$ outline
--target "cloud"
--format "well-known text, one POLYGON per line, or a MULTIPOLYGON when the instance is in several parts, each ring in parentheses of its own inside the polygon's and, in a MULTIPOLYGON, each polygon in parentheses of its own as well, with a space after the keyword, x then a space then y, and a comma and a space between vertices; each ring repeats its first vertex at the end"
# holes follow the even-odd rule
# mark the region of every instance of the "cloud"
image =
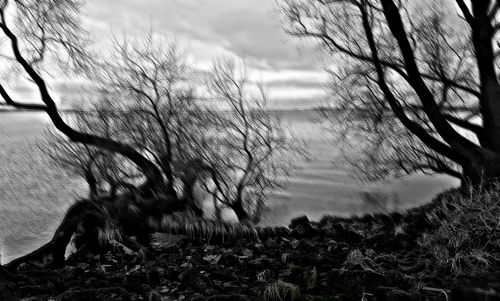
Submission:
POLYGON ((112 35, 120 36, 125 35, 138 38, 150 27, 156 34, 180 41, 181 45, 189 50, 189 61, 194 69, 208 71, 213 59, 235 56, 244 58, 247 63, 253 82, 262 82, 277 103, 285 103, 289 97, 291 103, 297 104, 296 98, 317 99, 320 95, 324 95, 323 87, 326 81, 326 74, 323 70, 323 63, 313 43, 296 40, 286 36, 280 23, 280 19, 274 0, 168 0, 89 0, 85 10, 85 20, 87 29, 94 34, 104 48, 109 47, 109 41, 112 35))
POLYGON ((214 44, 222 46, 227 50, 263 66, 270 68, 289 68, 302 69, 319 68, 321 64, 315 57, 314 45, 302 45, 297 40, 293 40, 286 36, 279 22, 279 16, 274 1, 266 0, 176 0, 165 1, 125 0, 91 0, 88 5, 87 14, 92 20, 89 25, 102 31, 106 29, 106 24, 116 32, 132 32, 139 33, 142 28, 152 25, 154 30, 167 34, 174 35, 179 39, 195 40, 199 43, 214 44), (302 52, 296 49, 301 45, 302 52))

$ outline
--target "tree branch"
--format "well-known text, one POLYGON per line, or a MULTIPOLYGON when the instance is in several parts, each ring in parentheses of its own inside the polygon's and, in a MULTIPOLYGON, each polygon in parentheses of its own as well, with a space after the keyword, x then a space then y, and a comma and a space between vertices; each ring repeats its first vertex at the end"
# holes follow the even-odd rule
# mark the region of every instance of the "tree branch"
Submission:
POLYGON ((472 26, 474 23, 474 18, 471 13, 469 9, 463 0, 456 0, 456 2, 464 16, 465 20, 472 26))
POLYGON ((378 51, 370 25, 367 13, 364 7, 360 5, 359 7, 363 20, 363 25, 372 54, 373 62, 374 62, 378 77, 378 83, 396 117, 414 134, 424 143, 430 148, 455 161, 463 161, 464 158, 456 151, 432 136, 423 128, 417 123, 408 118, 400 104, 390 89, 386 82, 383 67, 379 60, 378 51))
POLYGON ((13 107, 20 109, 26 110, 41 111, 46 111, 47 109, 46 105, 40 104, 35 104, 21 103, 13 100, 3 86, 3 85, 0 84, 0 96, 4 99, 6 104, 13 107))
POLYGON ((479 136, 483 134, 484 133, 484 129, 479 125, 475 124, 452 115, 446 114, 445 115, 446 119, 453 123, 454 124, 460 127, 470 131, 474 133, 479 136))
POLYGON ((382 4, 384 12, 389 28, 397 41, 404 60, 409 79, 409 83, 416 93, 423 105, 424 110, 429 119, 439 134, 455 151, 470 158, 477 157, 480 150, 477 145, 460 135, 448 122, 441 113, 432 93, 423 80, 415 59, 413 50, 408 40, 404 25, 397 7, 392 0, 382 0, 382 4))
MULTIPOLYGON (((72 141, 89 144, 108 149, 108 150, 119 153, 128 158, 139 167, 147 178, 145 185, 150 188, 156 186, 155 188, 160 189, 163 187, 163 178, 161 173, 158 168, 141 154, 129 145, 123 144, 113 140, 77 131, 68 125, 62 118, 44 80, 38 73, 28 62, 21 53, 19 46, 17 37, 5 23, 4 9, 0 9, 0 28, 10 41, 11 47, 16 60, 30 77, 38 88, 42 101, 45 105, 44 110, 48 115, 56 128, 68 137, 72 141)), ((9 96, 4 101, 16 104, 9 96)))

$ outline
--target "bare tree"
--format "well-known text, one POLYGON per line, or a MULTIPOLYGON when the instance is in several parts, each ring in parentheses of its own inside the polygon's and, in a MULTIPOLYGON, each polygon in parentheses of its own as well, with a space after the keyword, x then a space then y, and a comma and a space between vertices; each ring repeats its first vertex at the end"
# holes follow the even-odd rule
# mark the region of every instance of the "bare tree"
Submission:
POLYGON ((50 57, 66 64, 62 66, 71 70, 86 68, 91 58, 85 50, 85 33, 80 25, 78 13, 84 2, 76 0, 63 2, 52 0, 42 2, 36 1, 13 1, 5 0, 0 3, 0 27, 10 46, 11 56, 7 55, 10 61, 19 68, 38 90, 41 103, 23 103, 13 99, 4 86, 0 84, 0 94, 7 105, 22 109, 39 110, 46 112, 57 129, 71 140, 77 142, 92 145, 118 153, 128 158, 141 169, 148 181, 143 185, 144 190, 161 190, 165 185, 160 171, 153 163, 132 147, 114 140, 78 131, 73 128, 64 121, 59 112, 56 103, 45 79, 42 64, 47 54, 55 54, 50 57), (15 9, 15 24, 10 24, 8 16, 10 14, 9 8, 15 9))
MULTIPOLYGON (((4 84, 0 82, 0 94, 7 105, 18 109, 39 110, 47 113, 60 136, 55 138, 59 143, 52 155, 55 159, 62 159, 61 163, 86 178, 89 183, 91 198, 78 201, 70 208, 49 242, 33 252, 8 264, 8 268, 15 269, 20 263, 51 254, 55 264, 63 263, 65 249, 71 238, 83 227, 86 231, 80 235, 95 244, 98 240, 98 229, 109 226, 122 232, 124 239, 133 235, 146 244, 154 228, 149 222, 176 211, 190 209, 200 213, 192 198, 194 183, 200 176, 199 170, 208 172, 215 181, 230 183, 218 191, 229 204, 240 207, 244 204, 260 204, 269 189, 277 186, 267 172, 281 170, 270 160, 283 143, 282 138, 276 139, 274 125, 263 110, 249 110, 244 98, 226 99, 234 110, 232 118, 221 117, 221 112, 200 106, 193 86, 190 82, 191 76, 177 47, 156 40, 152 34, 147 34, 142 43, 116 39, 110 56, 102 60, 98 56, 90 55, 85 46, 89 41, 79 22, 79 11, 84 2, 75 0, 62 1, 0 0, 0 29, 6 38, 11 54, 1 55, 14 66, 38 89, 39 102, 27 103, 14 100, 4 84), (93 81, 97 97, 92 105, 64 114, 60 112, 46 79, 50 77, 43 63, 48 61, 57 61, 67 74, 77 72, 93 81), (229 155, 213 152, 217 147, 207 147, 213 156, 205 156, 200 147, 212 145, 213 129, 221 130, 222 142, 229 155), (242 170, 243 176, 235 183, 228 182, 230 176, 239 177, 242 170), (242 130, 245 135, 233 136, 242 130), (244 147, 243 153, 236 149, 244 147)), ((222 84, 229 96, 241 87, 230 85, 221 68, 220 77, 213 82, 222 84)), ((51 74, 56 65, 49 63, 51 74)))
MULTIPOLYGON (((199 105, 189 81, 192 79, 185 65, 182 53, 175 43, 168 44, 161 40, 155 40, 152 33, 146 33, 141 42, 115 39, 114 48, 105 63, 100 64, 99 72, 94 72, 92 79, 100 95, 94 100, 87 101, 85 106, 73 109, 66 114, 72 125, 82 131, 109 138, 113 137, 139 151, 157 166, 166 180, 167 191, 181 201, 193 201, 185 197, 191 193, 176 188, 176 183, 182 182, 185 190, 197 180, 193 177, 188 175, 189 161, 196 157, 193 149, 194 141, 202 140, 206 126, 203 108, 199 105)), ((104 185, 97 187, 96 183, 104 183, 108 190, 106 195, 115 195, 117 189, 128 190, 137 186, 138 171, 131 168, 129 162, 118 154, 86 145, 75 144, 58 137, 55 146, 48 150, 49 155, 57 163, 83 177, 87 180, 92 196, 104 185)))
MULTIPOLYGON (((117 62, 120 76, 110 76, 106 72, 106 78, 100 80, 107 98, 101 98, 86 110, 82 109, 71 111, 72 121, 79 129, 101 135, 117 137, 152 157, 165 175, 171 174, 171 182, 181 184, 179 198, 198 214, 202 214, 198 200, 193 196, 197 181, 215 198, 217 206, 225 206, 233 209, 239 219, 258 221, 260 211, 269 192, 283 186, 292 166, 290 155, 299 153, 299 144, 283 129, 277 116, 272 116, 267 104, 267 98, 262 88, 251 89, 245 74, 237 72, 233 61, 220 61, 215 63, 214 70, 209 75, 208 88, 211 92, 209 100, 200 99, 209 106, 199 104, 191 94, 184 91, 180 94, 173 89, 175 82, 187 78, 188 74, 174 74, 172 69, 166 78, 158 68, 171 68, 180 62, 173 45, 169 50, 172 62, 157 62, 162 50, 151 53, 154 47, 148 37, 139 56, 130 56, 130 44, 118 46, 120 58, 117 62), (127 100, 120 105, 120 99, 127 100), (149 70, 147 65, 154 62, 149 70), (142 64, 143 60, 147 60, 148 64, 142 64)), ((48 152, 55 162, 86 179, 92 195, 115 195, 118 188, 126 189, 134 186, 127 180, 133 172, 122 171, 125 162, 117 160, 115 154, 98 150, 85 145, 78 145, 59 139, 48 152), (103 185, 110 190, 103 194, 103 185)))
MULTIPOLYGON (((24 261, 52 254, 54 263, 58 264, 64 262, 64 251, 72 236, 80 227, 85 220, 89 221, 88 226, 97 227, 110 222, 122 223, 123 229, 147 238, 147 228, 141 220, 136 217, 131 220, 137 225, 126 227, 127 217, 137 207, 144 212, 166 213, 186 208, 173 190, 169 175, 162 172, 162 165, 157 164, 146 151, 149 144, 139 148, 137 141, 122 140, 120 136, 112 135, 108 136, 76 127, 72 123, 65 120, 58 109, 55 99, 46 80, 47 76, 43 63, 47 61, 57 61, 67 74, 71 71, 78 71, 90 75, 104 78, 107 73, 101 74, 95 71, 96 62, 86 49, 87 36, 80 24, 79 13, 83 1, 74 0, 64 1, 2 0, 0 4, 0 29, 10 52, 1 55, 19 71, 19 76, 24 75, 38 89, 39 101, 31 103, 19 102, 12 97, 3 83, 0 84, 0 95, 8 106, 21 109, 46 111, 56 129, 70 141, 90 146, 105 152, 118 155, 134 165, 142 173, 144 181, 136 186, 134 193, 118 196, 115 202, 100 202, 93 200, 85 200, 75 203, 67 212, 51 240, 45 245, 24 257, 9 263, 9 268, 15 268, 24 261)), ((109 98, 120 96, 111 89, 109 98)), ((53 72, 56 65, 49 64, 53 72)), ((130 122, 121 126, 131 126, 132 119, 130 122)), ((150 93, 151 86, 147 86, 146 91, 150 93)), ((127 78, 120 78, 120 82, 125 82, 127 78)), ((159 91, 163 97, 166 91, 159 91)), ((129 70, 137 70, 128 65, 129 70)), ((98 63, 99 68, 105 66, 98 63)), ((148 79, 141 78, 145 83, 148 79)))
MULTIPOLYGON (((97 201, 107 198, 115 199, 118 193, 125 193, 135 189, 136 185, 143 179, 142 174, 125 158, 116 153, 110 152, 90 145, 75 143, 52 130, 47 132, 44 143, 38 146, 51 160, 55 164, 65 169, 71 174, 81 177, 86 181, 89 187, 89 199, 97 201)), ((100 101, 94 101, 84 107, 76 107, 65 114, 73 126, 82 131, 93 133, 110 139, 117 134, 119 117, 108 100, 100 98, 100 101)))
POLYGON ((431 172, 443 172, 461 178, 466 183, 477 184, 483 180, 495 181, 500 172, 500 111, 496 104, 500 91, 496 70, 496 57, 493 45, 496 39, 497 1, 472 1, 469 7, 462 0, 424 3, 410 1, 374 0, 334 1, 285 0, 280 1, 286 24, 286 31, 291 35, 315 40, 338 62, 345 62, 331 72, 335 77, 332 83, 342 116, 352 120, 349 124, 355 133, 368 135, 370 143, 366 144, 370 154, 375 154, 367 162, 379 176, 395 175, 394 170, 405 172, 420 170, 431 172), (454 4, 459 7, 458 16, 454 4))
POLYGON ((213 138, 214 143, 209 145, 208 151, 203 151, 205 161, 212 172, 212 179, 215 185, 214 197, 219 203, 232 209, 240 221, 252 220, 258 221, 265 200, 270 192, 283 186, 289 173, 293 167, 292 157, 302 154, 300 144, 282 126, 279 118, 270 111, 266 94, 262 87, 252 87, 247 76, 244 66, 239 68, 235 60, 221 60, 214 63, 208 86, 212 98, 217 99, 225 111, 219 113, 212 119, 217 121, 214 127, 216 134, 213 138))
POLYGON ((123 133, 125 141, 149 155, 160 168, 167 181, 168 191, 172 194, 176 193, 174 188, 176 175, 174 165, 181 166, 189 150, 189 141, 201 132, 195 129, 200 125, 201 109, 194 94, 193 77, 186 65, 184 55, 176 43, 169 43, 160 39, 156 41, 153 34, 149 31, 140 43, 131 43, 125 39, 121 41, 115 39, 115 48, 97 79, 102 83, 100 89, 116 100, 115 109, 125 113, 122 119, 122 128, 118 131, 123 133))

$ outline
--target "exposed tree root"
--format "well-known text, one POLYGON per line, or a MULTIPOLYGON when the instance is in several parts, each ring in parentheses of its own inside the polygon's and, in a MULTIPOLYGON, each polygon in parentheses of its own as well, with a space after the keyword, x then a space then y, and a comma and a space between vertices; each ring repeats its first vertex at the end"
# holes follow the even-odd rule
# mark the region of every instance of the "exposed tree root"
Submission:
POLYGON ((66 247, 70 241, 72 236, 76 231, 81 222, 88 216, 92 215, 96 216, 100 214, 101 210, 95 202, 87 200, 80 200, 70 207, 66 213, 64 218, 56 230, 51 240, 46 244, 34 251, 26 255, 12 261, 4 266, 8 270, 15 270, 21 264, 28 261, 40 260, 47 256, 52 256, 53 265, 58 265, 63 264, 66 247))
POLYGON ((235 224, 201 218, 190 206, 189 202, 164 196, 144 197, 137 193, 126 193, 113 198, 103 198, 95 200, 79 200, 69 208, 51 240, 36 250, 5 265, 4 268, 10 271, 15 271, 22 263, 48 260, 54 266, 64 265, 66 249, 74 234, 77 250, 84 246, 86 250, 102 252, 104 243, 114 240, 118 240, 127 247, 136 251, 150 244, 152 234, 156 232, 183 235, 196 239, 205 239, 213 243, 225 242, 242 238, 258 240, 264 237, 279 235, 283 229, 275 228, 261 228, 249 223, 235 224), (136 239, 132 240, 133 235, 136 239))
POLYGON ((143 198, 137 193, 126 193, 113 199, 105 198, 94 200, 79 200, 69 208, 50 241, 36 250, 5 265, 4 268, 10 271, 16 270, 20 264, 31 261, 42 260, 49 256, 52 264, 56 266, 64 264, 65 251, 74 234, 77 234, 78 242, 80 246, 84 244, 99 245, 99 231, 104 231, 111 225, 118 231, 120 236, 135 236, 140 244, 149 244, 149 235, 153 232, 144 221, 146 216, 160 215, 182 209, 182 204, 174 198, 163 197, 143 198))

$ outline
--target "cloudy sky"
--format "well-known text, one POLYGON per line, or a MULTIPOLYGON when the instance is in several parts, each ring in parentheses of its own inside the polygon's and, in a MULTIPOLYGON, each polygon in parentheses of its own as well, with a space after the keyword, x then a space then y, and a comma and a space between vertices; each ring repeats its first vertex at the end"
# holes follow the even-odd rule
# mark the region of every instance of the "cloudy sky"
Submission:
POLYGON ((312 46, 287 37, 280 26, 279 17, 274 0, 127 0, 91 0, 88 4, 86 13, 91 21, 92 31, 99 35, 99 39, 106 40, 111 32, 120 34, 139 35, 150 26, 156 33, 179 40, 183 46, 189 49, 194 61, 193 67, 204 69, 208 67, 213 59, 229 56, 239 56, 245 58, 254 79, 263 82, 277 107, 310 107, 320 104, 324 96, 323 85, 326 79, 321 62, 312 46))
MULTIPOLYGON (((323 69, 323 63, 312 45, 287 37, 280 25, 280 18, 274 0, 98 0, 89 0, 83 12, 87 29, 94 35, 96 40, 103 45, 113 36, 122 36, 139 37, 150 28, 157 34, 179 41, 182 47, 188 50, 193 69, 208 70, 213 59, 238 56, 245 59, 252 80, 263 82, 268 92, 273 106, 277 108, 306 108, 321 105, 325 94, 323 86, 328 79, 323 69)), ((83 92, 79 82, 63 81, 59 80, 52 85, 53 89, 70 98, 83 92)), ((16 83, 12 88, 23 97, 29 98, 29 90, 23 83, 16 83)))

